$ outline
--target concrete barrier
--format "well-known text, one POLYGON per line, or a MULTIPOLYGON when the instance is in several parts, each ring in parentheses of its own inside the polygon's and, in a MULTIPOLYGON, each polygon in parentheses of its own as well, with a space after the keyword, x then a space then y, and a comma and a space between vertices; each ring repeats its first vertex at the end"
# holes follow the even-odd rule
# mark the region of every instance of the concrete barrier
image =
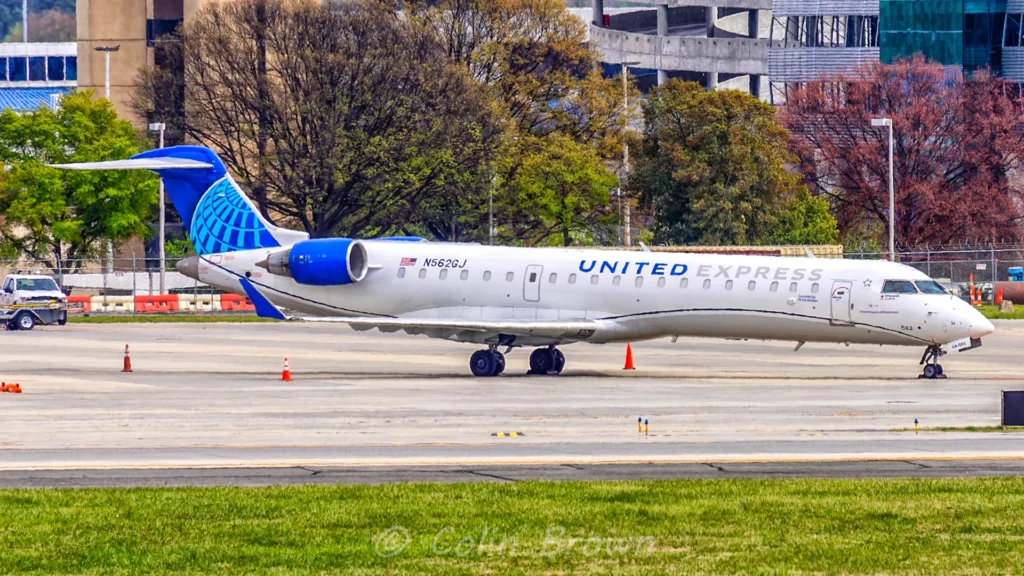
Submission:
POLYGON ((247 298, 236 294, 224 294, 220 296, 221 311, 255 311, 255 308, 251 301, 247 298))
POLYGON ((67 309, 68 313, 87 313, 92 311, 91 302, 91 297, 87 296, 68 296, 67 309))
POLYGON ((180 311, 187 312, 212 312, 221 310, 220 295, 194 295, 178 294, 179 301, 178 305, 180 311))
POLYGON ((90 303, 91 311, 97 312, 134 313, 134 298, 131 296, 93 296, 90 303))
POLYGON ((178 295, 163 295, 161 296, 136 296, 134 301, 136 313, 161 313, 178 312, 180 309, 180 299, 178 295))

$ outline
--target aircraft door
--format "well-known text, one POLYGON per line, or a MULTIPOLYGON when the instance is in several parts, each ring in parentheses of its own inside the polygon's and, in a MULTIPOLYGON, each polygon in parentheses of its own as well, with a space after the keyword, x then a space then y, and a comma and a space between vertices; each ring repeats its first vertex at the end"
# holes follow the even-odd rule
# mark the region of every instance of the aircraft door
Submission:
POLYGON ((538 302, 540 298, 540 289, 543 266, 539 265, 528 265, 524 277, 524 300, 528 302, 538 302))
POLYGON ((833 282, 831 294, 831 322, 834 324, 852 324, 852 309, 853 305, 851 295, 853 282, 842 280, 837 280, 833 282))

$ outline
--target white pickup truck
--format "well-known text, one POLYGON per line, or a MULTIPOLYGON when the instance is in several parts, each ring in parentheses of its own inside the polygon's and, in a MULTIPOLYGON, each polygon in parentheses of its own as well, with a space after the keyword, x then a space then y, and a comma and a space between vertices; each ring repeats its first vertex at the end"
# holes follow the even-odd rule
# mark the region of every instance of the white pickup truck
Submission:
POLYGON ((37 324, 47 325, 52 324, 64 325, 67 320, 67 297, 50 276, 13 274, 6 277, 0 289, 0 322, 4 322, 7 330, 31 330, 37 324))

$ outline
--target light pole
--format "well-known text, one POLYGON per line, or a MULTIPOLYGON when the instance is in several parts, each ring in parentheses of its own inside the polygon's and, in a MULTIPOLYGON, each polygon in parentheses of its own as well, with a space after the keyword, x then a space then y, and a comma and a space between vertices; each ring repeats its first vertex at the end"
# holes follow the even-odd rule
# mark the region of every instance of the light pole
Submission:
POLYGON ((889 177, 889 249, 890 261, 895 261, 894 222, 895 215, 894 188, 893 140, 893 131, 891 118, 877 118, 871 120, 871 125, 875 127, 887 127, 888 131, 888 155, 889 177))
MULTIPOLYGON (((166 260, 165 247, 165 191, 162 176, 159 181, 159 216, 158 220, 159 224, 159 239, 158 243, 159 259, 159 291, 160 295, 164 295, 166 290, 165 281, 166 260)), ((165 123, 149 123, 149 131, 157 131, 159 134, 159 149, 164 148, 164 134, 166 126, 165 123)))
MULTIPOLYGON (((110 54, 119 50, 119 45, 114 46, 104 46, 94 47, 95 51, 103 52, 105 56, 105 97, 109 102, 111 97, 110 84, 110 54)), ((107 273, 113 273, 113 247, 112 240, 108 240, 107 245, 107 273)))
POLYGON ((22 0, 22 13, 23 35, 23 42, 28 44, 28 0, 22 0))
POLYGON ((104 46, 94 47, 95 51, 103 52, 105 56, 105 96, 109 101, 111 96, 110 85, 110 54, 119 50, 119 45, 115 46, 104 46))
POLYGON ((626 218, 623 226, 622 206, 621 197, 623 191, 623 187, 628 179, 629 161, 628 143, 626 139, 626 133, 628 129, 628 114, 629 110, 628 97, 628 66, 633 66, 641 64, 637 61, 622 61, 620 64, 622 77, 624 102, 623 119, 623 165, 619 180, 619 187, 618 192, 619 200, 620 242, 626 246, 631 246, 630 236, 629 207, 627 202, 626 211, 626 218))

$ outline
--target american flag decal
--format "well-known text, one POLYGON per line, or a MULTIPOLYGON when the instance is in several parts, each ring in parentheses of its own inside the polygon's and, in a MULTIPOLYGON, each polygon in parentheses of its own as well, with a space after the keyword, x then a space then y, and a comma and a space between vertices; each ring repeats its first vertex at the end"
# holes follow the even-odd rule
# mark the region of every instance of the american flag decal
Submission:
POLYGON ((405 266, 415 266, 418 258, 413 258, 403 257, 400 262, 400 266, 404 267, 405 266))

